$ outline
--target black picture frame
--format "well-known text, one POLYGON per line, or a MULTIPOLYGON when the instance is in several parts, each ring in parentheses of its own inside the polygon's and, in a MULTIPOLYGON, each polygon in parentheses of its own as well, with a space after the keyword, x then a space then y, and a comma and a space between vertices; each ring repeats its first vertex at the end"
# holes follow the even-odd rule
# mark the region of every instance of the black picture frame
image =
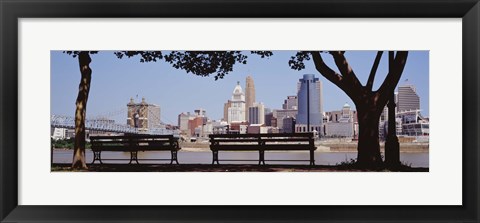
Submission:
POLYGON ((0 0, 1 31, 0 76, 1 91, 0 134, 0 222, 191 222, 363 222, 479 222, 479 146, 478 142, 479 64, 479 26, 480 6, 477 0, 368 0, 364 1, 350 0, 243 0, 145 0, 141 1, 129 0, 112 1, 106 0, 97 1, 89 0, 16 0, 0 0), (373 18, 462 18, 463 72, 462 77, 463 129, 463 206, 457 206, 24 206, 18 205, 18 99, 18 18, 75 18, 89 18, 206 17, 222 18, 229 17, 248 17, 252 18, 279 17, 292 18, 296 17, 373 18))

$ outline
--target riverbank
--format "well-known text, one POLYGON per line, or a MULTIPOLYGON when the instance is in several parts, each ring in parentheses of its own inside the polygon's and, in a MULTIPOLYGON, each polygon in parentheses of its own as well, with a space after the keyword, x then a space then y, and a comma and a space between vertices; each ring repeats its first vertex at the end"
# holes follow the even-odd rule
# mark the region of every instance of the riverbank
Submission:
POLYGON ((405 166, 403 166, 393 171, 391 170, 363 170, 352 168, 348 165, 336 165, 332 166, 326 165, 317 165, 313 166, 305 165, 262 165, 240 164, 226 164, 222 165, 200 164, 183 164, 179 165, 161 164, 92 164, 88 165, 88 170, 73 170, 70 168, 71 164, 53 164, 52 168, 52 172, 428 172, 430 168, 416 168, 405 166))
MULTIPOLYGON (((324 152, 357 152, 357 142, 333 141, 322 141, 314 143, 317 147, 317 151, 324 152)), ((429 143, 400 143, 400 152, 405 153, 429 153, 429 143)), ((197 143, 183 142, 179 144, 183 151, 188 152, 203 152, 210 151, 209 143, 199 142, 197 143)), ((384 143, 380 143, 381 152, 384 152, 384 143)))

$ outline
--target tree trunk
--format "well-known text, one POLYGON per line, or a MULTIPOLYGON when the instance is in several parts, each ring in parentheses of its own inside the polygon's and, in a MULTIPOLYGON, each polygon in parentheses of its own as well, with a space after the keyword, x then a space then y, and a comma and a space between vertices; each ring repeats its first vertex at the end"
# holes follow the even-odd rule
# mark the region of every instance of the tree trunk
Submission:
POLYGON ((389 64, 389 73, 377 91, 372 91, 375 75, 382 53, 378 52, 368 80, 367 86, 363 87, 353 71, 353 70, 344 56, 344 51, 328 51, 332 55, 341 75, 332 69, 323 61, 322 57, 318 51, 311 52, 316 69, 327 79, 344 91, 354 102, 357 109, 358 123, 359 128, 357 166, 361 168, 376 169, 380 169, 384 167, 380 153, 379 136, 379 119, 382 111, 388 100, 388 96, 393 92, 403 72, 409 51, 397 51, 396 57, 393 52, 388 53, 390 57, 389 64))
POLYGON ((89 65, 91 61, 88 51, 81 51, 78 56, 81 75, 81 78, 79 86, 79 90, 76 102, 75 119, 75 138, 73 160, 72 164, 72 168, 77 169, 87 169, 85 154, 85 142, 86 132, 85 128, 86 114, 86 109, 89 91, 90 89, 91 75, 92 71, 89 65))
POLYGON ((378 109, 375 108, 371 109, 358 109, 358 123, 359 129, 358 148, 357 164, 359 168, 379 169, 383 167, 383 163, 380 152, 379 135, 379 126, 380 112, 374 110, 378 109))

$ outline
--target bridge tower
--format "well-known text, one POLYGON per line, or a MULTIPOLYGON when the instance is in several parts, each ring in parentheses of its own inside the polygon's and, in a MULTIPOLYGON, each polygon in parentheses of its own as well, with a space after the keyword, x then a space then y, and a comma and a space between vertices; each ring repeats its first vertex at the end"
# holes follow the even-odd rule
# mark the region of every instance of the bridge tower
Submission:
POLYGON ((160 115, 160 106, 153 104, 148 104, 144 97, 140 103, 136 103, 132 97, 127 105, 127 125, 136 128, 141 132, 145 132, 153 128, 157 128, 161 126, 160 115))

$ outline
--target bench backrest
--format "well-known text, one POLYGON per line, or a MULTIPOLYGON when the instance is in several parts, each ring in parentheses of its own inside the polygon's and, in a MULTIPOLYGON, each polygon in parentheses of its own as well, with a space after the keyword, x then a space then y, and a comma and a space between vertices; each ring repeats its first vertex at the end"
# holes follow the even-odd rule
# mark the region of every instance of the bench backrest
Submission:
POLYGON ((92 146, 92 150, 119 150, 128 151, 146 149, 162 149, 163 147, 174 148, 178 148, 178 139, 171 135, 125 135, 121 136, 91 136, 90 138, 92 146))
POLYGON ((273 143, 281 143, 285 144, 298 143, 308 144, 314 147, 314 137, 313 133, 271 133, 267 134, 213 134, 209 135, 211 145, 229 145, 233 143, 236 144, 241 143, 246 144, 257 143, 257 145, 267 145, 273 143))

